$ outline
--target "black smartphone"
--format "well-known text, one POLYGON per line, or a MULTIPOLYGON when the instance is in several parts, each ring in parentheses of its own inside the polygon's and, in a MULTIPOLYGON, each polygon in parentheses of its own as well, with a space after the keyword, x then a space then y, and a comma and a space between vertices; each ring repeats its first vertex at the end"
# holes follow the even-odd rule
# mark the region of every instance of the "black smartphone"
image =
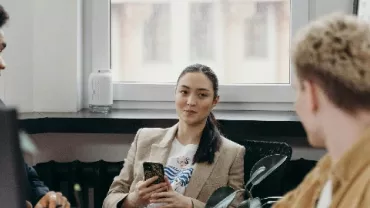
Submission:
POLYGON ((145 180, 149 179, 155 176, 158 176, 158 179, 152 183, 154 184, 158 184, 164 182, 165 182, 164 176, 165 176, 164 172, 164 168, 162 164, 160 163, 148 162, 144 162, 143 165, 145 180))

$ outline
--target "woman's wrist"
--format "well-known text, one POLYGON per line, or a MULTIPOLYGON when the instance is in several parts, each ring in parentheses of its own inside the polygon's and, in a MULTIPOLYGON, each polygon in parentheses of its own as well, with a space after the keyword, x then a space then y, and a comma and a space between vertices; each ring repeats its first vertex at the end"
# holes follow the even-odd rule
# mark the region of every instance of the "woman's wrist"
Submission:
POLYGON ((136 206, 135 205, 133 198, 132 193, 129 193, 124 200, 123 205, 123 207, 127 208, 131 208, 136 206))

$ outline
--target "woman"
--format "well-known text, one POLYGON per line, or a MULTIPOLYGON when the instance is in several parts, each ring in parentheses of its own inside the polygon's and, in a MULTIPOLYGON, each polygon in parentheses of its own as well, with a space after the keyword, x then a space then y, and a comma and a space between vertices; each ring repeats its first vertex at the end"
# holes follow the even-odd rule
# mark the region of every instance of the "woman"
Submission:
POLYGON ((122 170, 119 176, 115 177, 103 205, 104 208, 129 207, 179 207, 183 208, 190 207, 203 207, 210 196, 217 188, 228 185, 235 189, 243 189, 244 179, 244 160, 245 148, 223 137, 218 130, 212 110, 219 101, 218 90, 218 80, 214 72, 207 66, 196 64, 187 67, 180 75, 177 82, 175 97, 176 110, 179 117, 179 123, 168 129, 152 128, 143 128, 138 131, 129 151, 122 170), (151 185, 157 178, 152 178, 145 181, 142 164, 146 162, 160 162, 165 166, 166 182, 159 184, 151 185))

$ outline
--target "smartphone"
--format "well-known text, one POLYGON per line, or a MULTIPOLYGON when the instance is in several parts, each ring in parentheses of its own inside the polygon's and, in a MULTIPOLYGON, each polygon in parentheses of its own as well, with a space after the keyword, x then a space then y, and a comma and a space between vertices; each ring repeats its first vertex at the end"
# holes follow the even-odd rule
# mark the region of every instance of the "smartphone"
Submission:
POLYGON ((162 164, 160 163, 148 162, 144 162, 143 165, 145 180, 149 179, 155 176, 158 176, 158 179, 152 183, 154 184, 158 184, 164 182, 165 182, 164 176, 165 176, 164 172, 164 168, 162 164))

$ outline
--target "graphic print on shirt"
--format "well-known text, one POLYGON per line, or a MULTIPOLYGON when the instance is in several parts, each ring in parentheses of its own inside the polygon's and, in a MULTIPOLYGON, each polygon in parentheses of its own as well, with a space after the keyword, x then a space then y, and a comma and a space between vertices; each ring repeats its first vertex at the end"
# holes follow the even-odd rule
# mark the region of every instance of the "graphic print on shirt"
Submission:
MULTIPOLYGON (((184 194, 185 190, 189 183, 193 172, 196 168, 196 164, 193 164, 193 159, 198 147, 198 145, 193 144, 183 145, 175 138, 172 143, 171 149, 164 169, 166 177, 168 178, 171 184, 172 189, 180 194, 184 194)), ((147 206, 147 208, 158 208, 163 206, 167 203, 152 203, 147 206)))
POLYGON ((181 193, 182 193, 186 190, 185 189, 189 183, 191 176, 193 172, 192 162, 190 157, 182 156, 181 156, 177 158, 171 158, 167 167, 165 167, 165 174, 168 178, 174 191, 181 193))

